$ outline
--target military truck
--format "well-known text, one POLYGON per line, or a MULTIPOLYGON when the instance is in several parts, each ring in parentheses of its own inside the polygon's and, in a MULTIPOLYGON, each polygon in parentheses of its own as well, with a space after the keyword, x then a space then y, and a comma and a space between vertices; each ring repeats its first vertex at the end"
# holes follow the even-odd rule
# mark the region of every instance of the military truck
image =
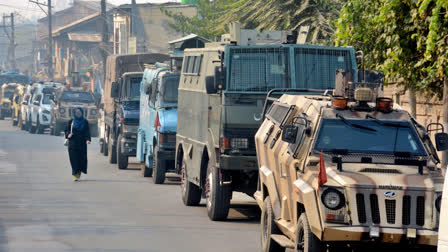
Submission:
POLYGON ((94 137, 98 136, 98 110, 95 98, 90 90, 88 90, 87 86, 83 87, 73 87, 66 85, 68 86, 61 87, 56 90, 50 102, 51 104, 51 112, 50 133, 58 137, 65 128, 67 124, 73 117, 73 109, 80 106, 84 111, 84 116, 89 123, 89 127, 91 132, 91 136, 94 137))
MULTIPOLYGON (((281 44, 283 37, 289 38, 284 32, 267 31, 263 32, 233 29, 228 42, 207 43, 203 49, 186 49, 180 78, 178 104, 178 123, 176 145, 176 170, 181 174, 181 193, 184 204, 188 206, 198 205, 203 195, 206 199, 207 214, 211 220, 222 220, 227 218, 233 191, 242 192, 252 196, 256 189, 258 178, 258 170, 254 139, 255 134, 261 123, 263 106, 267 92, 274 88, 334 88, 335 69, 356 70, 356 59, 353 47, 331 47, 290 44, 281 44), (273 39, 275 44, 269 44, 273 39)), ((292 41, 288 39, 284 43, 292 41)))
POLYGON ((15 90, 19 84, 15 83, 9 83, 1 86, 0 91, 0 120, 2 120, 6 117, 11 117, 12 115, 12 103, 15 91, 15 90))
POLYGON ((164 54, 154 54, 148 53, 146 54, 116 55, 107 57, 106 66, 106 73, 103 97, 103 106, 104 136, 100 139, 101 149, 104 155, 108 155, 108 159, 110 163, 118 163, 119 169, 126 169, 128 165, 128 158, 131 156, 136 156, 137 132, 139 121, 140 85, 145 64, 154 64, 157 62, 169 62, 169 56, 164 54))
MULTIPOLYGON (((255 137, 259 171, 259 184, 255 197, 261 209, 261 251, 284 251, 286 247, 300 251, 345 251, 347 244, 352 248, 364 248, 375 245, 394 245, 404 248, 423 247, 427 249, 437 245, 443 178, 441 171, 437 166, 439 159, 428 134, 432 125, 427 129, 419 124, 409 113, 401 108, 390 99, 378 96, 378 86, 352 82, 347 89, 339 89, 344 95, 329 95, 333 93, 316 90, 272 90, 266 99, 274 103, 266 111, 264 120, 255 137), (278 99, 272 96, 276 92, 285 93, 278 99)), ((435 135, 437 150, 447 150, 448 136, 443 130, 435 135)))
POLYGON ((145 177, 152 176, 155 184, 162 184, 165 180, 165 174, 168 172, 175 172, 174 165, 176 140, 177 118, 177 97, 180 74, 171 72, 168 65, 160 64, 156 64, 145 69, 144 75, 140 90, 140 121, 138 130, 137 151, 137 159, 145 164, 141 174, 145 177))

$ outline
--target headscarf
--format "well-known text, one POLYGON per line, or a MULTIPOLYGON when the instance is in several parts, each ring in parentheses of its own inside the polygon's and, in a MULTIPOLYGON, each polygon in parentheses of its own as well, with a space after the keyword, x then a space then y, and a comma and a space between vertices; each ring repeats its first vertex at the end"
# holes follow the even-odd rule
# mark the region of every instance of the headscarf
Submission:
POLYGON ((84 113, 82 108, 80 107, 75 107, 73 111, 73 128, 80 131, 84 129, 85 124, 84 113), (79 109, 81 112, 81 117, 77 117, 76 115, 76 111, 79 109))

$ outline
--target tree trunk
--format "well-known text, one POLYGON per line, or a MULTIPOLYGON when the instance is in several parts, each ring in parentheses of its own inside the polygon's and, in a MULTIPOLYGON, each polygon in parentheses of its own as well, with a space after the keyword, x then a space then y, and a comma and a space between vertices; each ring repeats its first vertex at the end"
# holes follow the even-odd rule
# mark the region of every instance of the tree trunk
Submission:
MULTIPOLYGON (((447 75, 444 79, 443 101, 442 119, 442 123, 446 133, 448 129, 448 77, 447 75)), ((441 165, 443 173, 445 173, 445 169, 447 166, 447 161, 448 155, 447 151, 443 151, 442 154, 441 165)))
POLYGON ((412 88, 410 88, 409 91, 409 100, 410 112, 413 117, 417 119, 417 108, 416 110, 417 104, 416 93, 414 89, 412 88))

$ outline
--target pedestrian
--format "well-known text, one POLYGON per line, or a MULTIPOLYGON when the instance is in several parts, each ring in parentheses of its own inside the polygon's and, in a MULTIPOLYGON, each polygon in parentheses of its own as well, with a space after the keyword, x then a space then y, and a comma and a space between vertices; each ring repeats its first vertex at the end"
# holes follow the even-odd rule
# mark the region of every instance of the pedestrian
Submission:
POLYGON ((91 144, 91 138, 89 126, 88 121, 84 117, 84 113, 82 108, 76 107, 73 111, 73 119, 69 121, 66 127, 65 132, 65 138, 68 139, 68 149, 69 157, 72 169, 72 173, 74 181, 78 181, 81 177, 81 173, 87 174, 87 144, 91 144))

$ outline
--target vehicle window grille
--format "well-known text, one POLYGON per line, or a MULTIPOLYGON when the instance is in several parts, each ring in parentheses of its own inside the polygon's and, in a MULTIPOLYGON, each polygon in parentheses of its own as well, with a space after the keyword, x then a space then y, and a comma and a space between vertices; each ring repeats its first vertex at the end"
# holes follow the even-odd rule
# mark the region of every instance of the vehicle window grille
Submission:
POLYGON ((386 214, 387 222, 390 224, 395 224, 396 214, 396 200, 387 200, 386 198, 385 202, 386 210, 386 214))
POLYGON ((285 47, 278 47, 274 48, 230 48, 230 77, 227 90, 232 91, 257 92, 266 92, 274 88, 290 88, 289 48, 285 47))
POLYGON ((376 194, 371 194, 370 197, 371 212, 372 216, 372 222, 375 224, 380 224, 381 221, 380 216, 378 200, 378 198, 376 194))
POLYGON ((332 50, 316 48, 294 48, 295 66, 296 88, 305 88, 328 89, 334 88, 335 83, 336 69, 342 69, 350 70, 353 68, 349 50, 332 50))
POLYGON ((282 127, 293 108, 294 110, 294 106, 282 104, 280 103, 275 103, 270 107, 269 111, 266 116, 268 118, 281 127, 282 127))
POLYGON ((390 169, 374 168, 364 168, 360 170, 360 172, 369 173, 379 173, 396 174, 400 174, 402 173, 398 170, 394 169, 390 169))
POLYGON ((356 195, 356 202, 357 206, 358 218, 359 223, 366 223, 366 211, 365 206, 364 195, 360 193, 359 193, 357 194, 356 195))
POLYGON ((425 198, 422 196, 418 196, 417 199, 416 224, 420 226, 423 226, 425 222, 425 198))
POLYGON ((410 220, 411 204, 411 198, 409 195, 405 195, 404 197, 403 195, 403 200, 402 217, 402 224, 404 225, 408 225, 410 224, 410 220))

